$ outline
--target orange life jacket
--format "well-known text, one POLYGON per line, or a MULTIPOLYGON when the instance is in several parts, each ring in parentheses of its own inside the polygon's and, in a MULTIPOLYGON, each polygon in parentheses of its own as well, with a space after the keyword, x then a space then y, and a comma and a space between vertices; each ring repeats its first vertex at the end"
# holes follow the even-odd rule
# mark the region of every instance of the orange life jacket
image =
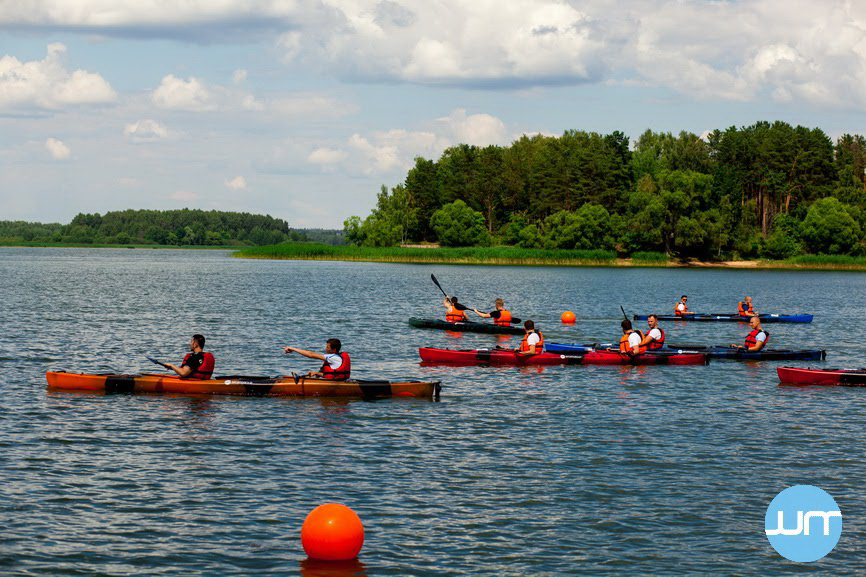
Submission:
POLYGON ((451 322, 463 322, 467 320, 465 311, 458 310, 453 304, 449 309, 446 309, 446 313, 445 317, 446 321, 451 322))
POLYGON ((688 309, 686 304, 680 302, 675 305, 675 314, 678 316, 683 316, 683 315, 688 313, 688 309), (678 308, 680 304, 683 304, 683 309, 682 311, 678 308))
MULTIPOLYGON (((207 380, 211 378, 215 367, 215 359, 211 352, 202 352, 202 364, 186 378, 207 380)), ((181 366, 185 365, 193 353, 188 353, 183 360, 181 366)))
POLYGON ((528 352, 532 346, 528 344, 528 339, 531 334, 538 334, 539 340, 535 345, 536 354, 537 354, 543 351, 544 342, 544 338, 541 332, 537 330, 535 330, 530 333, 525 334, 520 345, 519 350, 521 352, 528 352))
POLYGON ((494 319, 494 324, 500 326, 510 326, 512 318, 510 311, 504 309, 499 311, 500 312, 500 316, 494 319))
POLYGON ((659 349, 664 347, 665 338, 665 334, 664 330, 660 327, 655 327, 660 331, 661 335, 660 339, 651 341, 645 345, 647 350, 659 349))
MULTIPOLYGON (((621 353, 632 353, 633 349, 628 342, 630 334, 635 333, 642 338, 642 334, 640 331, 632 330, 631 333, 625 334, 622 336, 619 344, 621 353)), ((647 350, 647 346, 639 346, 639 354, 643 353, 647 350)))
POLYGON ((753 307, 746 303, 742 301, 738 303, 738 315, 745 317, 751 316, 746 313, 750 312, 753 307))
POLYGON ((333 369, 327 361, 324 362, 320 371, 325 379, 342 380, 350 379, 351 365, 350 355, 346 352, 335 353, 342 358, 342 365, 337 369, 333 369))
POLYGON ((745 339, 745 346, 748 348, 755 346, 758 342, 756 337, 762 332, 766 333, 765 334, 764 346, 768 345, 770 334, 762 329, 754 329, 749 333, 745 339))

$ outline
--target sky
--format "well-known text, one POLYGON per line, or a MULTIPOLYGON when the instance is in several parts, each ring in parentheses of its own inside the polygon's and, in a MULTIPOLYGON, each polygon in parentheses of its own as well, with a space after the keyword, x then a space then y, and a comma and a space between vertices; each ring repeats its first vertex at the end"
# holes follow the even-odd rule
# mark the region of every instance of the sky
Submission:
POLYGON ((436 160, 447 147, 462 143, 506 146, 524 134, 559 135, 570 129, 609 133, 619 129, 634 141, 646 130, 696 133, 774 119, 823 130, 834 140, 843 133, 866 134, 866 2, 775 0, 615 0, 183 0, 0 0, 0 219, 67 223, 77 214, 117 210, 198 208, 270 214, 298 228, 341 228, 347 216, 367 216, 382 185, 392 188, 403 181, 416 156, 436 160))

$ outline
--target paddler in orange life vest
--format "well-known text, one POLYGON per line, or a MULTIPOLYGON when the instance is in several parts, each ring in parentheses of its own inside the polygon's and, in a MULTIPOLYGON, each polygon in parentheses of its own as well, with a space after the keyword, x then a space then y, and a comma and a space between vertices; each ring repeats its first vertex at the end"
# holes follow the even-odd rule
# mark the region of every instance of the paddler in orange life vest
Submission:
POLYGON ((675 314, 678 316, 682 316, 690 314, 694 314, 688 310, 687 303, 688 298, 687 295, 682 295, 680 301, 675 306, 675 314))
POLYGON ((500 298, 495 299, 495 310, 489 313, 485 313, 481 312, 476 309, 472 309, 476 314, 483 318, 493 318, 494 325, 501 326, 510 326, 512 321, 512 314, 504 306, 504 300, 500 298))
POLYGON ((658 320, 656 314, 650 314, 647 319, 648 330, 643 336, 643 337, 639 345, 644 347, 648 350, 660 349, 664 347, 665 339, 665 333, 658 325, 658 320))
POLYGON ((746 337, 743 345, 732 344, 731 346, 741 350, 752 352, 758 352, 766 345, 769 340, 769 333, 763 330, 758 316, 754 316, 749 319, 749 323, 752 330, 746 337))
POLYGON ((752 304, 752 298, 749 296, 745 296, 743 300, 738 303, 738 312, 739 316, 744 317, 749 317, 758 316, 752 304))
POLYGON ((213 373, 215 365, 215 358, 211 353, 202 351, 205 344, 205 337, 200 334, 193 335, 189 344, 190 353, 186 354, 180 366, 181 367, 168 363, 164 364, 165 367, 177 373, 181 378, 204 379, 210 379, 213 373))
POLYGON ((526 320, 524 323, 525 334, 520 345, 515 351, 517 355, 528 356, 538 354, 543 351, 544 339, 540 331, 536 330, 532 320, 526 320))
POLYGON ((458 300, 456 296, 449 297, 445 296, 443 303, 446 311, 445 318, 446 321, 455 323, 458 322, 465 322, 469 320, 466 313, 467 308, 461 304, 458 304, 458 300))
POLYGON ((346 352, 340 352, 341 346, 341 341, 335 337, 327 340, 324 354, 289 346, 285 346, 283 350, 287 354, 294 352, 306 357, 322 360, 323 364, 318 372, 309 372, 306 376, 337 380, 345 380, 350 378, 351 366, 350 355, 346 352))
POLYGON ((632 325, 630 320, 624 319, 621 323, 623 334, 620 340, 619 347, 619 352, 631 355, 636 355, 644 353, 647 349, 641 343, 643 339, 643 335, 638 330, 633 330, 632 325))

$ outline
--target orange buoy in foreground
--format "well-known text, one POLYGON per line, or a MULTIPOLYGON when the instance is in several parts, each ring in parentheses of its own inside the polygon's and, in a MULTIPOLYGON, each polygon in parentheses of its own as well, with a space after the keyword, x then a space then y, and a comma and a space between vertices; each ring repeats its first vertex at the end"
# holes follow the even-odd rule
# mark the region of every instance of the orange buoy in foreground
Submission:
POLYGON ((576 322, 576 315, 571 311, 564 311, 561 316, 561 321, 568 324, 576 322))
POLYGON ((350 508, 341 504, 329 503, 318 506, 309 513, 304 522, 301 529, 301 540, 304 550, 311 559, 338 561, 355 559, 363 546, 364 536, 363 524, 357 514, 350 508))

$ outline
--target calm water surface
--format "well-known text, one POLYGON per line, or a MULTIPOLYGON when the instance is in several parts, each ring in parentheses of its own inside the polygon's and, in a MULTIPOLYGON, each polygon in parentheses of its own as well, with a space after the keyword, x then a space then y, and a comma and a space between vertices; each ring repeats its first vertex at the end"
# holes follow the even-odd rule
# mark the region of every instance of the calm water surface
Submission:
MULTIPOLYGON (((0 575, 490 575, 503 576, 679 574, 759 575, 822 572, 837 575, 863 575, 866 389, 778 387, 774 363, 715 362, 705 367, 557 367, 541 369, 420 367, 417 346, 490 347, 502 342, 489 335, 452 335, 408 327, 409 316, 441 316, 441 295, 430 281, 431 272, 464 302, 488 310, 499 295, 519 317, 536 319, 551 342, 595 342, 619 339, 620 303, 630 312, 670 312, 681 293, 690 295, 690 308, 703 312, 733 311, 740 296, 752 294, 759 311, 816 314, 812 325, 767 325, 774 346, 828 348, 827 366, 866 366, 866 296, 863 273, 691 270, 473 267, 237 260, 223 252, 74 249, 0 249, 0 575), (373 402, 263 398, 214 398, 48 393, 44 371, 153 371, 143 355, 178 361, 193 332, 204 332, 220 373, 277 374, 317 368, 312 361, 280 352, 285 343, 320 350, 326 338, 337 335, 352 355, 355 377, 442 379, 442 402, 398 398, 373 402), (817 564, 792 564, 773 552, 764 534, 764 512, 778 491, 795 484, 815 484, 833 494, 845 517, 842 537, 834 552, 817 564), (359 564, 324 572, 305 563, 298 532, 307 512, 323 502, 344 502, 358 511, 367 529, 359 564), (580 321, 570 328, 557 322, 563 310, 574 310, 580 321)), ((742 324, 667 323, 668 341, 719 344, 741 341, 748 329, 742 324)))

